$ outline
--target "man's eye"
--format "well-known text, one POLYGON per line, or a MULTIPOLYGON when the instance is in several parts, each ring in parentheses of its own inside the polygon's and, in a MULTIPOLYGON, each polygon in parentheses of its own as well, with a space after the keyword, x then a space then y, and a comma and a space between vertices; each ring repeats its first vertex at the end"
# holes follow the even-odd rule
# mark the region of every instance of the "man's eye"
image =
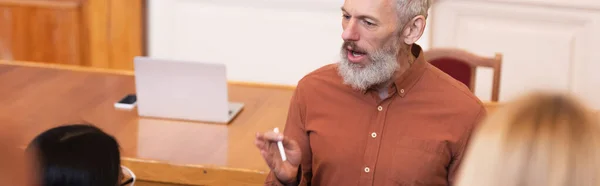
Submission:
POLYGON ((365 20, 363 21, 366 25, 370 26, 374 26, 375 24, 369 21, 365 20))
POLYGON ((350 16, 348 15, 343 15, 343 18, 346 19, 350 19, 350 16))

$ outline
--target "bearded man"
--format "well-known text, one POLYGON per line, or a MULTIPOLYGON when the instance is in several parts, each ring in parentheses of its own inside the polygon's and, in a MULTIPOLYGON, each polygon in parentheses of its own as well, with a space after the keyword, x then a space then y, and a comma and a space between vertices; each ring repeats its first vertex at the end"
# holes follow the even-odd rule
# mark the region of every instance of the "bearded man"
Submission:
POLYGON ((481 101, 474 96, 467 87, 431 65, 425 60, 421 47, 415 43, 423 33, 431 0, 345 0, 342 10, 343 41, 340 62, 322 67, 310 73, 300 80, 293 96, 283 134, 270 132, 257 133, 255 143, 271 170, 265 185, 371 186, 404 185, 444 186, 453 184, 472 131, 486 113, 481 101), (276 143, 282 141, 287 159, 283 162, 276 143))

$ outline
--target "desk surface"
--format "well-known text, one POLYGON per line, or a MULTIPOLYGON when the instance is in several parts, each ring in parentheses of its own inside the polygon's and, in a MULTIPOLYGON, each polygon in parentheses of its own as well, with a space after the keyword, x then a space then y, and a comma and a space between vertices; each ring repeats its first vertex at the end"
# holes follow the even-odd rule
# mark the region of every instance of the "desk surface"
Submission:
MULTIPOLYGON (((22 128, 24 134, 21 145, 25 146, 36 135, 49 128, 64 124, 81 123, 92 123, 116 137, 122 147, 123 164, 131 168, 141 180, 196 185, 262 185, 268 169, 253 143, 256 132, 270 130, 275 127, 283 128, 293 88, 237 83, 230 83, 229 88, 229 99, 233 101, 245 103, 245 109, 229 125, 144 118, 138 117, 136 110, 127 111, 115 109, 113 104, 127 94, 135 92, 133 73, 59 66, 39 65, 34 63, 0 62, 0 125, 13 125, 22 128)), ((488 109, 496 105, 488 104, 488 109)))
POLYGON ((21 127, 24 131, 23 146, 27 144, 34 136, 54 126, 73 123, 92 123, 116 137, 120 144, 125 165, 129 165, 142 179, 190 184, 216 183, 218 178, 231 179, 231 170, 245 182, 260 184, 268 169, 253 142, 256 132, 271 130, 275 127, 283 128, 293 88, 269 87, 235 83, 229 85, 229 99, 233 101, 246 103, 244 110, 229 125, 142 118, 138 117, 136 110, 127 111, 115 109, 112 105, 128 93, 135 93, 133 74, 87 71, 44 67, 13 65, 0 63, 0 119, 1 125, 13 125, 21 127), (165 170, 173 170, 173 175, 165 174, 165 170), (186 169, 189 173, 198 175, 183 175, 186 169), (216 176, 210 177, 213 172, 216 176))

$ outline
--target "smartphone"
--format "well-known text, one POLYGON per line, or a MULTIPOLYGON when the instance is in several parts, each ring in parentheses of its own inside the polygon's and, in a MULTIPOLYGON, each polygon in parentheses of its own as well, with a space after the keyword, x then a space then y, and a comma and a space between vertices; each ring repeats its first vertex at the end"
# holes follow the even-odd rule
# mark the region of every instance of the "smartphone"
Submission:
POLYGON ((137 98, 135 94, 128 94, 120 100, 114 104, 114 107, 120 109, 125 109, 129 110, 133 109, 136 105, 137 101, 137 98))

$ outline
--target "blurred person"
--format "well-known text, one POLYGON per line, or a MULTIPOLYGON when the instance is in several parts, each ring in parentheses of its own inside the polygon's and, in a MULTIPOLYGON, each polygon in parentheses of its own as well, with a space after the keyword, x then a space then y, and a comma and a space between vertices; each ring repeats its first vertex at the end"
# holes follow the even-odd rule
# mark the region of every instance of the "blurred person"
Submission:
POLYGON ((600 124, 597 115, 575 98, 566 94, 556 93, 535 92, 521 97, 499 108, 482 123, 480 128, 474 134, 459 176, 457 186, 600 186, 600 124))
POLYGON ((30 144, 27 149, 36 155, 39 169, 39 179, 43 186, 133 186, 135 180, 135 176, 128 168, 121 166, 119 145, 116 139, 95 126, 83 124, 76 124, 60 126, 50 129, 38 135, 30 144))
POLYGON ((345 0, 341 12, 342 37, 341 58, 340 62, 324 66, 308 74, 299 81, 292 98, 285 127, 282 134, 271 132, 257 133, 255 144, 271 170, 265 185, 319 185, 323 186, 390 185, 417 185, 440 186, 451 185, 454 181, 472 130, 487 113, 481 102, 467 87, 433 66, 426 61, 421 47, 415 43, 422 35, 426 25, 426 16, 432 0, 345 0), (287 159, 283 162, 275 142, 282 142, 287 159))

